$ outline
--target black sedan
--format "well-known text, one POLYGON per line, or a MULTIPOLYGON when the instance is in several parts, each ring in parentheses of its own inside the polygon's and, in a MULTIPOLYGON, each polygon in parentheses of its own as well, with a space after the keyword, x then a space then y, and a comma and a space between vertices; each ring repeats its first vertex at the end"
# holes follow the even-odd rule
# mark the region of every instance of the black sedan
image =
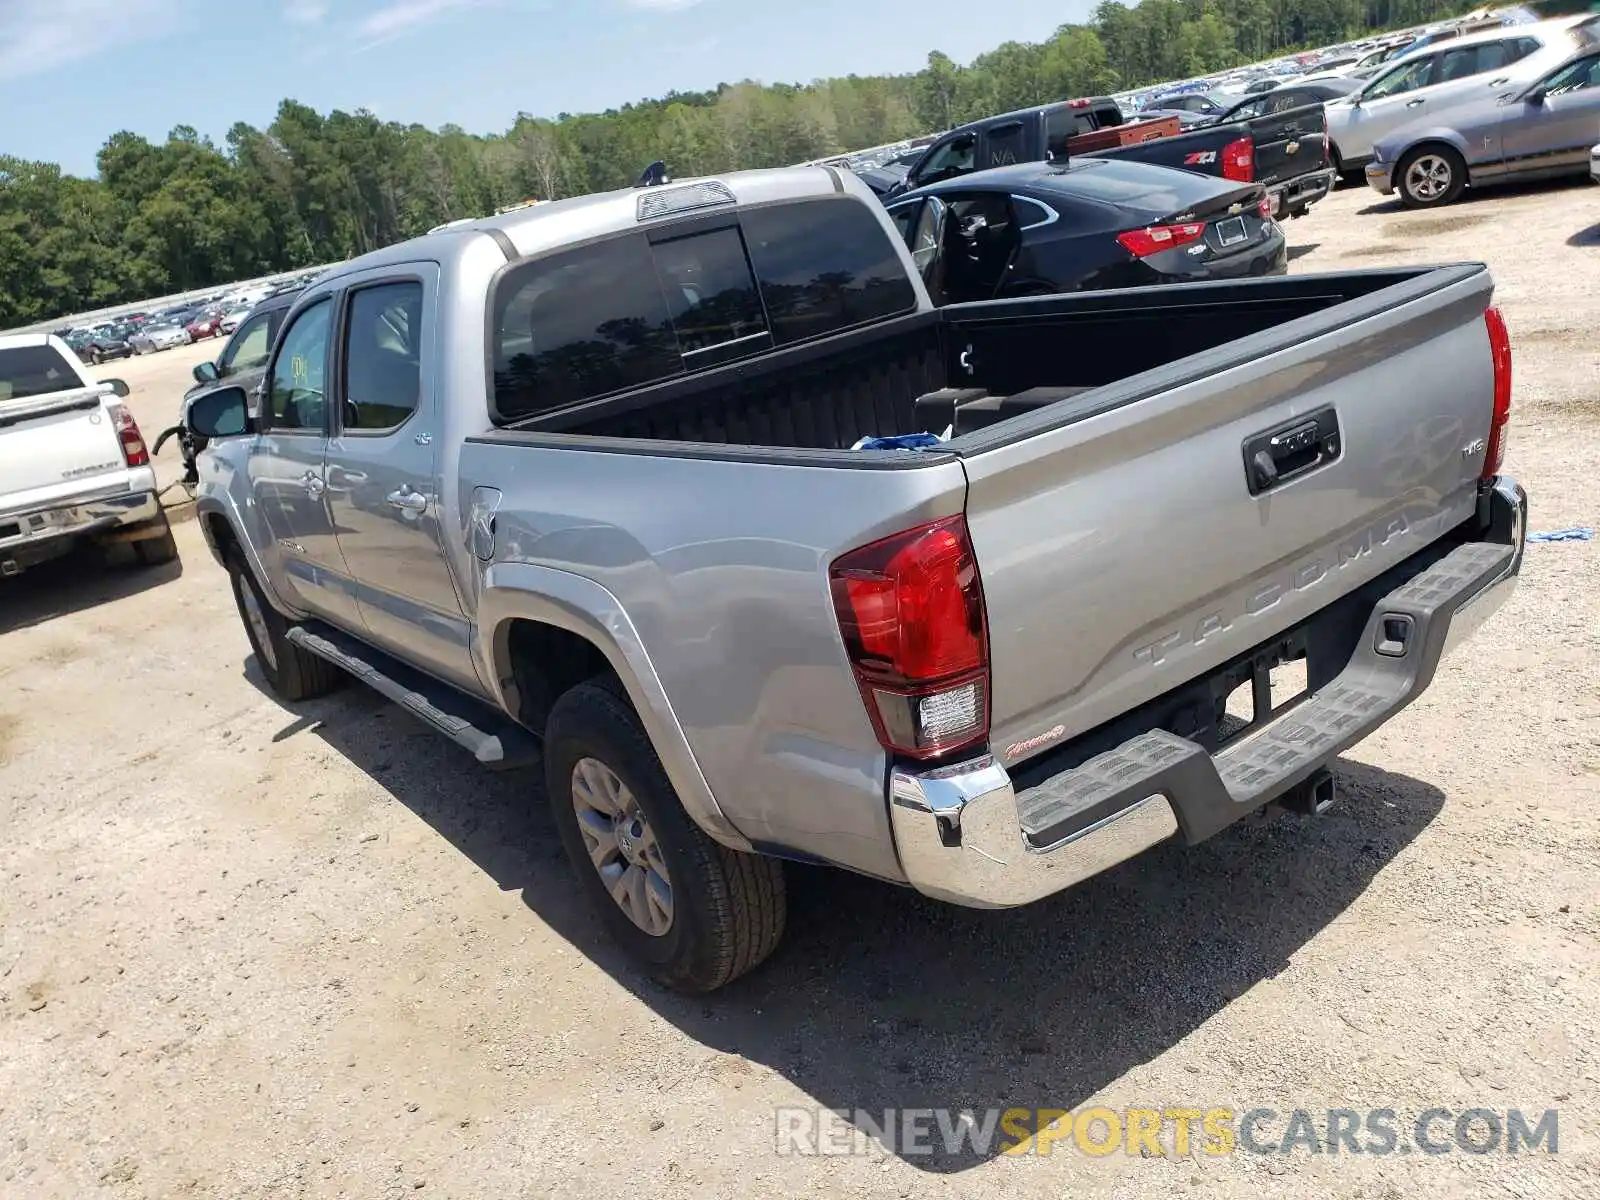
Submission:
POLYGON ((125 333, 117 326, 108 325, 89 330, 75 330, 65 339, 81 360, 87 363, 96 364, 109 360, 128 357, 133 353, 125 333))
POLYGON ((937 304, 1041 294, 1285 273, 1287 264, 1286 238, 1269 215, 1269 201, 1260 185, 1238 183, 1151 164, 1081 157, 1064 164, 1036 163, 979 172, 911 192, 887 206, 937 304))

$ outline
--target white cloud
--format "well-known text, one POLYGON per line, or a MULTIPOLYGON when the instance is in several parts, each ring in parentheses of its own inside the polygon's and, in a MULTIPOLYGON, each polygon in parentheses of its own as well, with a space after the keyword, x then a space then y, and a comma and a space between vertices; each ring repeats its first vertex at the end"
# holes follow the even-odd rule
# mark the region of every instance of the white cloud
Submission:
POLYGON ((178 26, 185 0, 0 0, 0 81, 44 73, 126 43, 162 36, 178 26))
POLYGON ((379 40, 384 40, 407 32, 452 11, 476 6, 481 0, 394 0, 368 15, 359 22, 358 29, 362 35, 379 40))
POLYGON ((329 0, 284 0, 284 10, 286 18, 292 23, 308 25, 320 24, 326 16, 330 7, 329 0))

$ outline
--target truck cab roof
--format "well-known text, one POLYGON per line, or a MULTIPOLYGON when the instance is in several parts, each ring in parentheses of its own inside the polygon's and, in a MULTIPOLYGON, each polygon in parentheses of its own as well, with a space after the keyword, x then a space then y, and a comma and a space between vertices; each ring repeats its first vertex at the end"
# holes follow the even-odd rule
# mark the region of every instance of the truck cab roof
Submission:
POLYGON ((655 220, 700 210, 709 213, 777 201, 821 197, 859 188, 862 200, 871 201, 873 195, 847 172, 820 166, 805 166, 678 180, 656 187, 626 189, 554 201, 449 227, 347 261, 317 279, 317 287, 356 273, 406 262, 453 260, 486 235, 497 243, 508 259, 529 257, 603 235, 626 231, 655 220))

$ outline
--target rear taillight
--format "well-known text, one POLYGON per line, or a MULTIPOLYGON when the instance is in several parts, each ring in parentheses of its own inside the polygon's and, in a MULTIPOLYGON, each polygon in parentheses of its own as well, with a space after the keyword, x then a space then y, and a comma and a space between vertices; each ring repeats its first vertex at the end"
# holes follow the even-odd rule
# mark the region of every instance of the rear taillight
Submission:
POLYGON ((1222 152, 1222 178, 1242 182, 1253 182, 1255 177, 1254 146, 1252 139, 1247 136, 1236 139, 1225 146, 1222 152))
POLYGON ((149 453, 135 419, 125 405, 115 404, 107 407, 119 440, 123 457, 127 466, 136 467, 148 465, 151 461, 149 453))
POLYGON ((1258 202, 1258 209, 1260 216, 1264 219, 1271 219, 1273 207, 1271 196, 1264 194, 1258 202))
POLYGON ((1189 222, 1174 225, 1152 226, 1141 229, 1127 231, 1117 235, 1117 240, 1124 248, 1137 257, 1142 258, 1194 242, 1203 237, 1206 226, 1204 222, 1189 222))
POLYGON ((887 751, 915 759, 932 759, 986 740, 989 717, 989 668, 985 611, 977 563, 964 518, 956 516, 915 528, 849 552, 834 562, 829 573, 832 596, 845 647, 877 737, 887 751))
POLYGON ((1491 355, 1493 374, 1493 408, 1484 464, 1480 478, 1489 479, 1498 474, 1503 462, 1507 430, 1511 412, 1512 370, 1512 355, 1508 331, 1501 311, 1495 306, 1489 306, 1484 315, 1491 355))

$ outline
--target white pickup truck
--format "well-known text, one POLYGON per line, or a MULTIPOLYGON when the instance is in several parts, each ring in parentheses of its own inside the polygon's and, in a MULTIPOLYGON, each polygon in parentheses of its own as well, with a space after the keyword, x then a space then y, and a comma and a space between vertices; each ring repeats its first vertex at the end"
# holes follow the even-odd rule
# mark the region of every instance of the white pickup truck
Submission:
POLYGON ((130 410, 120 402, 129 390, 120 380, 97 382, 83 373, 75 355, 60 339, 47 335, 0 335, 0 576, 10 576, 65 553, 85 538, 106 545, 130 545, 139 563, 152 565, 176 559, 177 549, 166 514, 160 506, 151 456, 130 410))

